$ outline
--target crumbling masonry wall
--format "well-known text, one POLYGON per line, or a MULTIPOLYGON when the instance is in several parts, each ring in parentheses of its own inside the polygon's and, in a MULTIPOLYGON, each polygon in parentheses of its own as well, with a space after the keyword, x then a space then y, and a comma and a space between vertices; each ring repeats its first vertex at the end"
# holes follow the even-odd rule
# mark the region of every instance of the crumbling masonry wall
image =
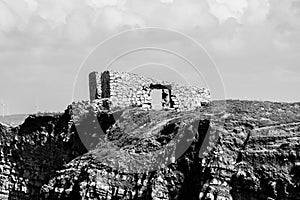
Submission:
POLYGON ((89 75, 90 93, 90 100, 92 101, 98 99, 105 99, 109 101, 110 107, 119 107, 123 108, 128 107, 139 107, 152 108, 151 101, 152 103, 151 92, 152 90, 159 89, 165 94, 166 98, 165 108, 184 110, 191 110, 209 103, 211 98, 210 95, 210 91, 207 89, 194 86, 188 86, 182 85, 172 82, 158 80, 131 73, 124 72, 120 72, 109 70, 102 73, 93 72, 89 75))

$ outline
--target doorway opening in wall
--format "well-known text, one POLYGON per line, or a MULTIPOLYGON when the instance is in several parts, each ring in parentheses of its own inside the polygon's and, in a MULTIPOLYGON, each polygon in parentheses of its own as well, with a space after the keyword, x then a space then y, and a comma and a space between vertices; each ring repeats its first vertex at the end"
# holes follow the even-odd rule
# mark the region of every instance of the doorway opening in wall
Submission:
POLYGON ((161 110, 163 109, 162 102, 162 90, 158 90, 160 89, 156 90, 152 90, 151 92, 152 104, 151 102, 152 106, 152 109, 157 110, 161 110))
POLYGON ((152 105, 152 109, 158 110, 167 109, 172 107, 171 102, 171 86, 169 85, 156 84, 152 84, 150 85, 152 102, 151 105, 152 105))

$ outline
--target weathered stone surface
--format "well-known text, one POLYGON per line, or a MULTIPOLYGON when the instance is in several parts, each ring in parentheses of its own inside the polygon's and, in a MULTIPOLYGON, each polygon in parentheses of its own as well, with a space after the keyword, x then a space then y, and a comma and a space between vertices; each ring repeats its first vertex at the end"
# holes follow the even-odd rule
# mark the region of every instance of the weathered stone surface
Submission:
POLYGON ((0 199, 181 199, 231 199, 238 200, 283 199, 289 200, 300 199, 300 138, 300 104, 276 103, 252 101, 239 101, 227 100, 227 112, 219 116, 220 122, 212 119, 211 107, 217 107, 220 102, 212 102, 210 106, 187 112, 161 111, 147 111, 137 108, 121 109, 110 111, 100 106, 95 102, 91 104, 84 102, 76 103, 69 107, 64 114, 49 114, 29 117, 21 126, 14 128, 0 125, 0 150, 0 199), (153 161, 147 156, 140 165, 134 165, 135 155, 145 154, 157 151, 167 145, 171 148, 166 149, 164 159, 155 159, 156 164, 163 166, 154 172, 131 173, 127 172, 129 167, 142 167, 150 165, 153 161), (217 133, 219 137, 207 147, 206 153, 200 154, 202 145, 205 141, 205 133, 217 133), (175 161, 181 149, 176 144, 182 142, 190 142, 186 151, 175 161), (86 146, 91 141, 95 142, 94 134, 103 131, 97 138, 97 145, 86 146), (84 129, 86 133, 86 142, 79 139, 84 129), (112 167, 117 160, 120 164, 118 169, 112 167), (163 165, 170 162, 168 166, 163 165))
POLYGON ((166 109, 171 108, 178 110, 192 110, 198 107, 200 107, 209 103, 211 99, 209 90, 207 89, 194 86, 184 86, 173 82, 156 80, 152 78, 144 77, 140 75, 124 72, 119 72, 110 70, 102 73, 93 72, 89 75, 90 91, 90 100, 92 101, 96 99, 107 98, 111 99, 111 106, 112 108, 116 107, 123 108, 129 107, 144 106, 145 109, 151 109, 151 104, 152 100, 151 95, 151 91, 157 89, 161 90, 164 95, 163 101, 165 101, 162 107, 166 109))
POLYGON ((40 199, 40 190, 43 184, 47 183, 51 177, 55 174, 58 169, 62 168, 63 164, 67 163, 79 155, 83 154, 86 150, 70 125, 70 116, 67 112, 63 114, 55 114, 33 115, 28 117, 22 125, 12 128, 0 126, 0 180, 0 199, 40 199))

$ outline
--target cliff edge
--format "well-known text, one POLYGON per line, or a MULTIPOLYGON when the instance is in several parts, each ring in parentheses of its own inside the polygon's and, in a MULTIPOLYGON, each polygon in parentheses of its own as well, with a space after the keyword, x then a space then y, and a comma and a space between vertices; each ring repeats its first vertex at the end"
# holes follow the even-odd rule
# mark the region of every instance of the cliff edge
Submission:
POLYGON ((109 110, 101 109, 97 105, 84 102, 71 104, 62 114, 30 115, 21 126, 14 127, 0 126, 0 154, 0 199, 7 199, 156 199, 238 199, 300 199, 300 137, 300 103, 281 103, 250 101, 227 100, 225 113, 211 112, 221 102, 213 101, 209 106, 186 112, 147 110, 135 108, 109 110))

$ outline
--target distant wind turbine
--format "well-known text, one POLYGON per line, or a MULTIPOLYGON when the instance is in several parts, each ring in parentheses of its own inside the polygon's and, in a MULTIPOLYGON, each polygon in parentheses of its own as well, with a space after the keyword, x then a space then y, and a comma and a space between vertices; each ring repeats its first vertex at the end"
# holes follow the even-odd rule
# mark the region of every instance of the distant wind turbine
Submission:
POLYGON ((36 111, 37 114, 39 111, 39 99, 40 98, 36 97, 35 105, 36 111))
POLYGON ((2 117, 6 116, 5 115, 5 107, 6 105, 3 99, 1 100, 2 112, 2 117))
POLYGON ((9 106, 7 102, 6 107, 6 114, 8 117, 9 113, 9 106))

